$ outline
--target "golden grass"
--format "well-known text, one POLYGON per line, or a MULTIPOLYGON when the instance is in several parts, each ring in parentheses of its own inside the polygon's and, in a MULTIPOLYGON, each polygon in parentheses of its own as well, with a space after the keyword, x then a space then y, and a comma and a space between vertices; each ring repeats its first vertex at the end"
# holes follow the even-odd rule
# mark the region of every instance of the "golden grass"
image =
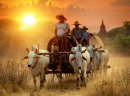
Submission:
POLYGON ((37 81, 38 85, 38 89, 35 93, 33 90, 33 81, 30 72, 29 68, 28 70, 26 59, 24 62, 22 59, 11 59, 9 60, 6 58, 0 60, 0 66, 1 64, 0 71, 0 96, 130 96, 130 57, 119 57, 111 56, 108 65, 112 66, 110 70, 109 68, 107 74, 101 73, 94 74, 93 76, 89 76, 88 82, 87 83, 87 87, 81 87, 80 91, 76 89, 76 81, 74 77, 75 76, 70 75, 69 78, 70 79, 63 79, 63 82, 60 84, 57 83, 56 77, 55 76, 55 81, 54 83, 50 83, 50 77, 51 79, 52 75, 47 75, 46 79, 45 87, 41 89, 39 89, 39 78, 37 81))

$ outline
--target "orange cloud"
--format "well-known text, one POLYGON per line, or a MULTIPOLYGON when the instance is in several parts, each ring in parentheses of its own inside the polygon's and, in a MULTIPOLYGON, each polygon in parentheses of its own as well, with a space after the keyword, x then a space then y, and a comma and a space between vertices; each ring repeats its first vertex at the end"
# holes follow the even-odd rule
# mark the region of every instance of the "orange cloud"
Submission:
POLYGON ((70 24, 71 28, 75 26, 71 25, 73 24, 75 20, 77 20, 82 24, 81 27, 84 25, 86 25, 89 29, 89 31, 94 32, 98 32, 101 24, 102 19, 104 19, 104 22, 106 26, 107 30, 117 26, 122 26, 123 22, 127 20, 130 20, 130 7, 124 7, 120 6, 120 7, 113 4, 112 3, 120 1, 121 0, 97 0, 99 1, 91 0, 39 0, 36 4, 36 0, 33 4, 32 1, 33 0, 29 0, 31 3, 29 4, 23 5, 19 3, 18 6, 9 7, 9 9, 5 4, 1 3, 0 4, 0 10, 1 18, 4 17, 13 17, 13 18, 22 16, 26 14, 32 14, 39 18, 43 18, 52 20, 56 22, 58 22, 56 18, 54 17, 58 14, 64 14, 67 18, 68 20, 66 21, 70 24))
POLYGON ((115 0, 115 1, 111 3, 111 5, 123 7, 130 7, 130 0, 115 0))

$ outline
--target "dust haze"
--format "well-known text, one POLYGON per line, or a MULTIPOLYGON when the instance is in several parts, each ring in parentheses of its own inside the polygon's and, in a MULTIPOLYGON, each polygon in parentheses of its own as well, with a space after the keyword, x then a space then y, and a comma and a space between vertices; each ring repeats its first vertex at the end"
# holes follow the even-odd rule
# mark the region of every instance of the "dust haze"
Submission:
MULTIPOLYGON (((36 26, 26 28, 24 30, 19 27, 20 25, 16 22, 9 19, 2 19, 0 22, 4 22, 0 29, 0 67, 0 74, 1 72, 0 79, 0 96, 44 96, 42 95, 49 96, 129 96, 130 94, 130 70, 130 63, 129 46, 125 47, 125 53, 123 47, 114 46, 110 46, 112 42, 107 39, 107 45, 104 41, 105 45, 105 49, 109 50, 110 59, 108 63, 111 67, 112 68, 108 69, 106 74, 104 73, 97 73, 93 74, 93 76, 89 75, 88 78, 87 83, 87 87, 83 87, 79 90, 76 89, 76 79, 75 75, 71 74, 67 74, 67 76, 64 75, 63 78, 61 85, 57 83, 57 79, 56 76, 53 83, 51 82, 52 74, 46 75, 46 80, 44 88, 40 89, 39 88, 39 82, 37 82, 38 84, 38 89, 37 91, 33 91, 33 82, 30 70, 27 66, 27 61, 22 58, 27 55, 26 48, 29 48, 29 50, 32 50, 32 45, 40 45, 40 49, 46 49, 48 41, 54 36, 54 22, 50 21, 38 22, 36 26), (47 26, 45 27, 42 26, 47 26)), ((117 41, 119 41, 121 36, 120 34, 112 45, 117 44, 117 41)), ((123 41, 125 38, 129 41, 129 38, 128 38, 123 35, 124 36, 123 41)))

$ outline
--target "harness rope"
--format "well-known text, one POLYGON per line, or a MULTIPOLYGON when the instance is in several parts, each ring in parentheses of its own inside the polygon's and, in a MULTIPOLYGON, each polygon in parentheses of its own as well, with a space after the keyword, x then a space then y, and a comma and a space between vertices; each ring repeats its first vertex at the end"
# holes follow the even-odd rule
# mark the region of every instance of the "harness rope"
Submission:
POLYGON ((32 65, 32 68, 35 68, 37 64, 38 62, 39 64, 38 59, 37 57, 36 59, 36 62, 33 67, 32 65))
POLYGON ((67 40, 71 47, 73 47, 72 43, 71 45, 70 43, 65 36, 66 41, 67 40))
POLYGON ((65 47, 68 52, 67 41, 67 39, 64 35, 62 36, 66 39, 65 44, 66 44, 65 47))
POLYGON ((52 43, 53 45, 57 43, 61 38, 61 36, 58 40, 52 43))
MULTIPOLYGON (((55 44, 62 38, 63 41, 63 36, 64 37, 70 46, 73 47, 73 46, 67 39, 65 35, 62 35, 59 39, 55 40, 52 44, 53 45, 55 44)), ((78 44, 77 40, 74 38, 73 38, 76 43, 77 44, 78 44)), ((50 48, 51 48, 51 46, 47 47, 50 48)), ((63 44, 63 43, 62 41, 62 46, 63 44)), ((62 49, 62 48, 61 47, 61 49, 62 49)))

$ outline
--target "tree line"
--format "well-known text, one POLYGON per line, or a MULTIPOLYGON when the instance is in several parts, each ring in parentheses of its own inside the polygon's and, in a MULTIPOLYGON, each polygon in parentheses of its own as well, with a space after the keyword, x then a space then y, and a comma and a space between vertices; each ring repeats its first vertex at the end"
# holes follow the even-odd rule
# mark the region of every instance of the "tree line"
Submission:
POLYGON ((105 44, 105 45, 109 50, 113 52, 126 54, 129 55, 130 53, 130 24, 129 26, 124 24, 124 26, 120 27, 119 27, 112 29, 105 34, 103 38, 101 35, 101 38, 105 39, 103 40, 105 44))
POLYGON ((28 46, 31 50, 31 46, 34 44, 40 44, 40 46, 42 49, 46 49, 46 46, 50 38, 52 38, 54 34, 54 23, 51 21, 39 21, 35 23, 37 24, 30 26, 23 26, 23 24, 21 24, 17 21, 12 19, 7 18, 5 19, 0 19, 0 56, 5 56, 10 55, 11 57, 13 53, 13 57, 15 54, 21 56, 19 55, 24 54, 25 56, 25 51, 27 50, 25 50, 28 46))

